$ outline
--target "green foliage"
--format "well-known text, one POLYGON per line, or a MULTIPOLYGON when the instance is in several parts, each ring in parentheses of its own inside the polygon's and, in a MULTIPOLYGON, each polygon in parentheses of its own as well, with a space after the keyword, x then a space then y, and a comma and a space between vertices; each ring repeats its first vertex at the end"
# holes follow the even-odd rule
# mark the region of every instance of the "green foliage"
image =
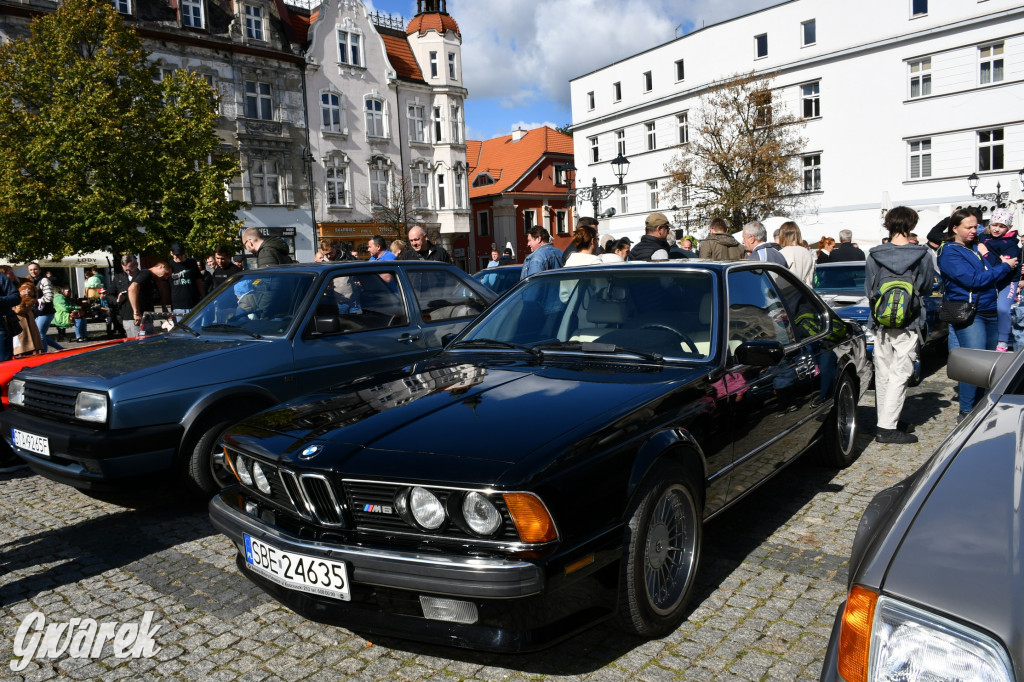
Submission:
POLYGON ((0 145, 6 152, 0 158, 0 253, 17 261, 109 249, 115 252, 166 252, 170 242, 181 241, 194 253, 210 252, 216 244, 229 242, 237 233, 236 203, 227 199, 224 186, 239 172, 236 156, 224 152, 216 131, 217 101, 207 82, 189 73, 176 72, 157 83, 158 74, 135 31, 127 26, 111 5, 101 0, 66 0, 55 13, 34 20, 29 38, 0 45, 0 145))
POLYGON ((803 122, 773 101, 771 76, 759 77, 750 74, 732 77, 702 96, 698 108, 691 115, 691 139, 665 167, 669 181, 664 193, 671 200, 681 204, 680 197, 689 196, 689 203, 700 219, 706 222, 717 216, 726 218, 735 232, 745 223, 775 215, 786 215, 801 203, 799 191, 801 176, 797 155, 804 149, 806 142, 802 135, 803 122))

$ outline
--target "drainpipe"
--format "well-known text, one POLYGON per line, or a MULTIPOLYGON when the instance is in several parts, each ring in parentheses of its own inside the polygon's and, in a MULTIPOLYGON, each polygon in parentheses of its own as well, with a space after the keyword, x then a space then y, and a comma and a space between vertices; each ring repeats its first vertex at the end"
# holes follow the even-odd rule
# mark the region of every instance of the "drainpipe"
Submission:
POLYGON ((303 99, 303 113, 305 128, 306 151, 303 158, 306 170, 306 175, 312 225, 312 237, 311 246, 313 254, 317 253, 319 236, 316 218, 315 203, 315 195, 312 177, 312 165, 314 161, 310 144, 310 129, 308 113, 308 100, 306 80, 306 64, 304 60, 300 70, 302 95, 303 99))

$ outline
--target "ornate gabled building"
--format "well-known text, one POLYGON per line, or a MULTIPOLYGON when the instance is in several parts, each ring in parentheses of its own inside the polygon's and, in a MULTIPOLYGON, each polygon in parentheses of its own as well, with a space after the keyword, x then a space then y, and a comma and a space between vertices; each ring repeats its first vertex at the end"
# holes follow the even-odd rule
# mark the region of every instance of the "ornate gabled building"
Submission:
POLYGON ((462 81, 460 32, 456 21, 447 14, 445 0, 419 0, 417 14, 405 27, 400 19, 368 12, 360 0, 327 0, 319 6, 311 23, 307 50, 307 104, 310 114, 310 146, 313 156, 313 207, 323 237, 361 244, 374 234, 393 235, 373 221, 374 205, 406 201, 409 215, 450 246, 452 236, 468 233, 470 224, 463 107, 467 92, 462 81))

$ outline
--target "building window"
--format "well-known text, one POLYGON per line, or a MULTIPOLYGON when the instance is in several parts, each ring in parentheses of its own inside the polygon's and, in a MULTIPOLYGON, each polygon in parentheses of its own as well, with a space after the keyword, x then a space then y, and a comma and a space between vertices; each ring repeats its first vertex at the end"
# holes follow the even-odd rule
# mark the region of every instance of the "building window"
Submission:
POLYGON ((595 95, 594 91, 587 92, 588 104, 588 110, 593 110, 595 107, 595 95))
POLYGON ((338 30, 339 57, 339 62, 353 66, 362 66, 361 35, 354 32, 338 30))
POLYGON ((616 149, 618 155, 625 156, 625 134, 624 130, 620 129, 615 132, 616 138, 616 149))
POLYGON ((772 122, 773 115, 772 110, 772 93, 768 90, 758 90, 750 93, 751 102, 755 108, 754 119, 755 126, 763 127, 770 126, 772 122))
POLYGON ((1004 133, 1002 128, 978 131, 978 140, 979 156, 978 171, 1002 170, 1004 166, 1004 149, 1003 145, 1004 133))
POLYGON ((802 159, 803 165, 803 183, 805 192, 817 191, 821 191, 821 179, 820 154, 804 155, 802 159))
POLYGON ((324 131, 338 133, 342 132, 341 118, 340 95, 333 93, 321 93, 322 128, 324 131))
POLYGON ((203 28, 203 9, 202 0, 182 0, 180 7, 182 25, 199 29, 203 28))
POLYGON ((645 124, 646 138, 646 146, 648 151, 652 151, 657 148, 656 133, 656 126, 655 122, 649 122, 645 124))
POLYGON ((252 167, 251 174, 251 192, 253 204, 272 205, 280 204, 279 168, 277 162, 257 158, 252 167))
POLYGON ((1000 42, 995 44, 984 46, 979 48, 979 58, 980 62, 979 83, 982 85, 1004 81, 1004 62, 1003 58, 1004 44, 1000 42))
POLYGON ((445 176, 443 171, 439 171, 436 178, 437 188, 437 205, 438 209, 446 209, 445 176))
POLYGON ((624 185, 619 188, 619 211, 622 215, 628 213, 628 187, 624 185))
POLYGON ((374 206, 388 206, 388 169, 386 164, 383 160, 378 159, 369 167, 370 179, 370 192, 371 204, 374 206))
POLYGON ((453 189, 455 201, 455 209, 461 209, 465 208, 463 199, 464 195, 463 191, 464 175, 461 171, 457 171, 454 176, 454 184, 453 189))
POLYGON ((245 81, 245 114, 247 118, 269 120, 273 120, 273 107, 270 84, 261 82, 245 81))
POLYGON ((131 5, 130 0, 114 0, 113 4, 117 12, 124 14, 131 14, 131 5))
POLYGON ((490 232, 489 217, 489 213, 486 211, 481 211, 477 213, 477 228, 479 236, 489 236, 490 232))
POLYGON ((767 34, 761 34, 756 36, 755 37, 755 58, 759 59, 768 56, 768 43, 767 34))
POLYGON ((442 124, 441 107, 437 106, 433 108, 434 139, 434 143, 438 144, 442 142, 442 124))
POLYGON ((429 190, 430 176, 428 171, 424 166, 419 166, 414 168, 412 172, 411 183, 413 206, 417 208, 429 208, 429 190))
POLYGON ((909 62, 910 74, 910 97, 914 98, 931 95, 931 61, 930 56, 922 59, 909 62))
POLYGON ((643 77, 644 92, 650 92, 653 88, 653 80, 652 71, 647 71, 649 72, 644 72, 643 77))
POLYGON ((684 80, 685 76, 685 71, 684 60, 680 59, 675 62, 676 74, 676 80, 680 81, 684 80))
POLYGON ((801 85, 802 99, 803 118, 817 118, 821 115, 820 111, 819 82, 801 85))
POLYGON ((456 72, 456 53, 452 52, 448 52, 448 64, 449 78, 452 80, 457 80, 456 72))
POLYGON ((426 129, 425 106, 421 104, 413 103, 408 104, 408 113, 409 135, 411 142, 426 142, 426 129))
POLYGON ((801 23, 801 28, 802 46, 808 46, 816 43, 816 22, 814 18, 801 23))
POLYGON ((264 25, 263 8, 251 5, 245 5, 245 16, 246 34, 248 38, 261 41, 264 40, 264 25))
POLYGON ((909 141, 909 174, 911 179, 926 178, 932 176, 931 151, 931 138, 909 141))
POLYGON ((523 210, 524 233, 528 233, 536 224, 536 210, 523 210))
POLYGON ((326 185, 325 189, 328 205, 333 206, 349 206, 347 187, 347 168, 339 166, 328 166, 325 168, 326 178, 326 185))
POLYGON ((927 15, 928 11, 928 0, 911 0, 911 13, 912 17, 927 15))
POLYGON ((567 186, 567 176, 564 168, 560 165, 555 165, 554 170, 554 184, 557 186, 563 187, 567 186))
POLYGON ((613 101, 617 102, 621 101, 622 96, 621 92, 621 83, 616 81, 613 85, 613 101))
POLYGON ((659 184, 657 180, 648 182, 649 198, 649 208, 653 210, 659 208, 659 184))
POLYGON ((430 74, 431 78, 438 78, 438 55, 436 51, 429 52, 430 74))
POLYGON ((678 144, 687 144, 689 140, 688 119, 688 112, 683 112, 677 116, 678 134, 678 144))
POLYGON ((568 235, 567 210, 555 210, 555 223, 556 233, 560 235, 568 235))
POLYGON ((684 185, 679 188, 679 197, 681 205, 686 206, 691 205, 691 191, 690 186, 684 185))
POLYGON ((459 105, 453 104, 450 107, 451 143, 456 144, 461 143, 461 113, 459 105))
POLYGON ((594 136, 596 137, 589 138, 591 149, 591 163, 595 163, 599 162, 600 158, 599 152, 598 137, 594 136))
POLYGON ((366 133, 368 137, 386 137, 383 113, 384 104, 382 100, 368 97, 365 101, 365 107, 366 133))

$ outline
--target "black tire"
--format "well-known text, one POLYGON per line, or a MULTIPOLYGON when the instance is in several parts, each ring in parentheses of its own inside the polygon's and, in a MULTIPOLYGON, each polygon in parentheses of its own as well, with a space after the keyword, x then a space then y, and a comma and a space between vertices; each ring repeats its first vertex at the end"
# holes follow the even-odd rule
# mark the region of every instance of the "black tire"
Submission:
POLYGON ((219 446, 225 432, 236 423, 258 411, 257 406, 244 407, 238 406, 220 411, 204 420, 198 430, 199 436, 185 452, 187 459, 185 469, 186 484, 194 494, 208 499, 222 488, 235 482, 234 476, 223 462, 223 452, 219 446))
POLYGON ((691 476, 677 463, 658 464, 647 477, 638 495, 627 525, 620 571, 618 622, 620 628, 630 633, 646 637, 658 637, 673 631, 682 620, 694 587, 701 552, 703 523, 701 497, 691 476))
POLYGON ((841 377, 835 392, 835 398, 832 411, 825 425, 825 432, 819 452, 819 459, 822 464, 831 468, 847 468, 860 456, 855 446, 857 431, 857 392, 854 382, 848 374, 844 373, 841 377))

